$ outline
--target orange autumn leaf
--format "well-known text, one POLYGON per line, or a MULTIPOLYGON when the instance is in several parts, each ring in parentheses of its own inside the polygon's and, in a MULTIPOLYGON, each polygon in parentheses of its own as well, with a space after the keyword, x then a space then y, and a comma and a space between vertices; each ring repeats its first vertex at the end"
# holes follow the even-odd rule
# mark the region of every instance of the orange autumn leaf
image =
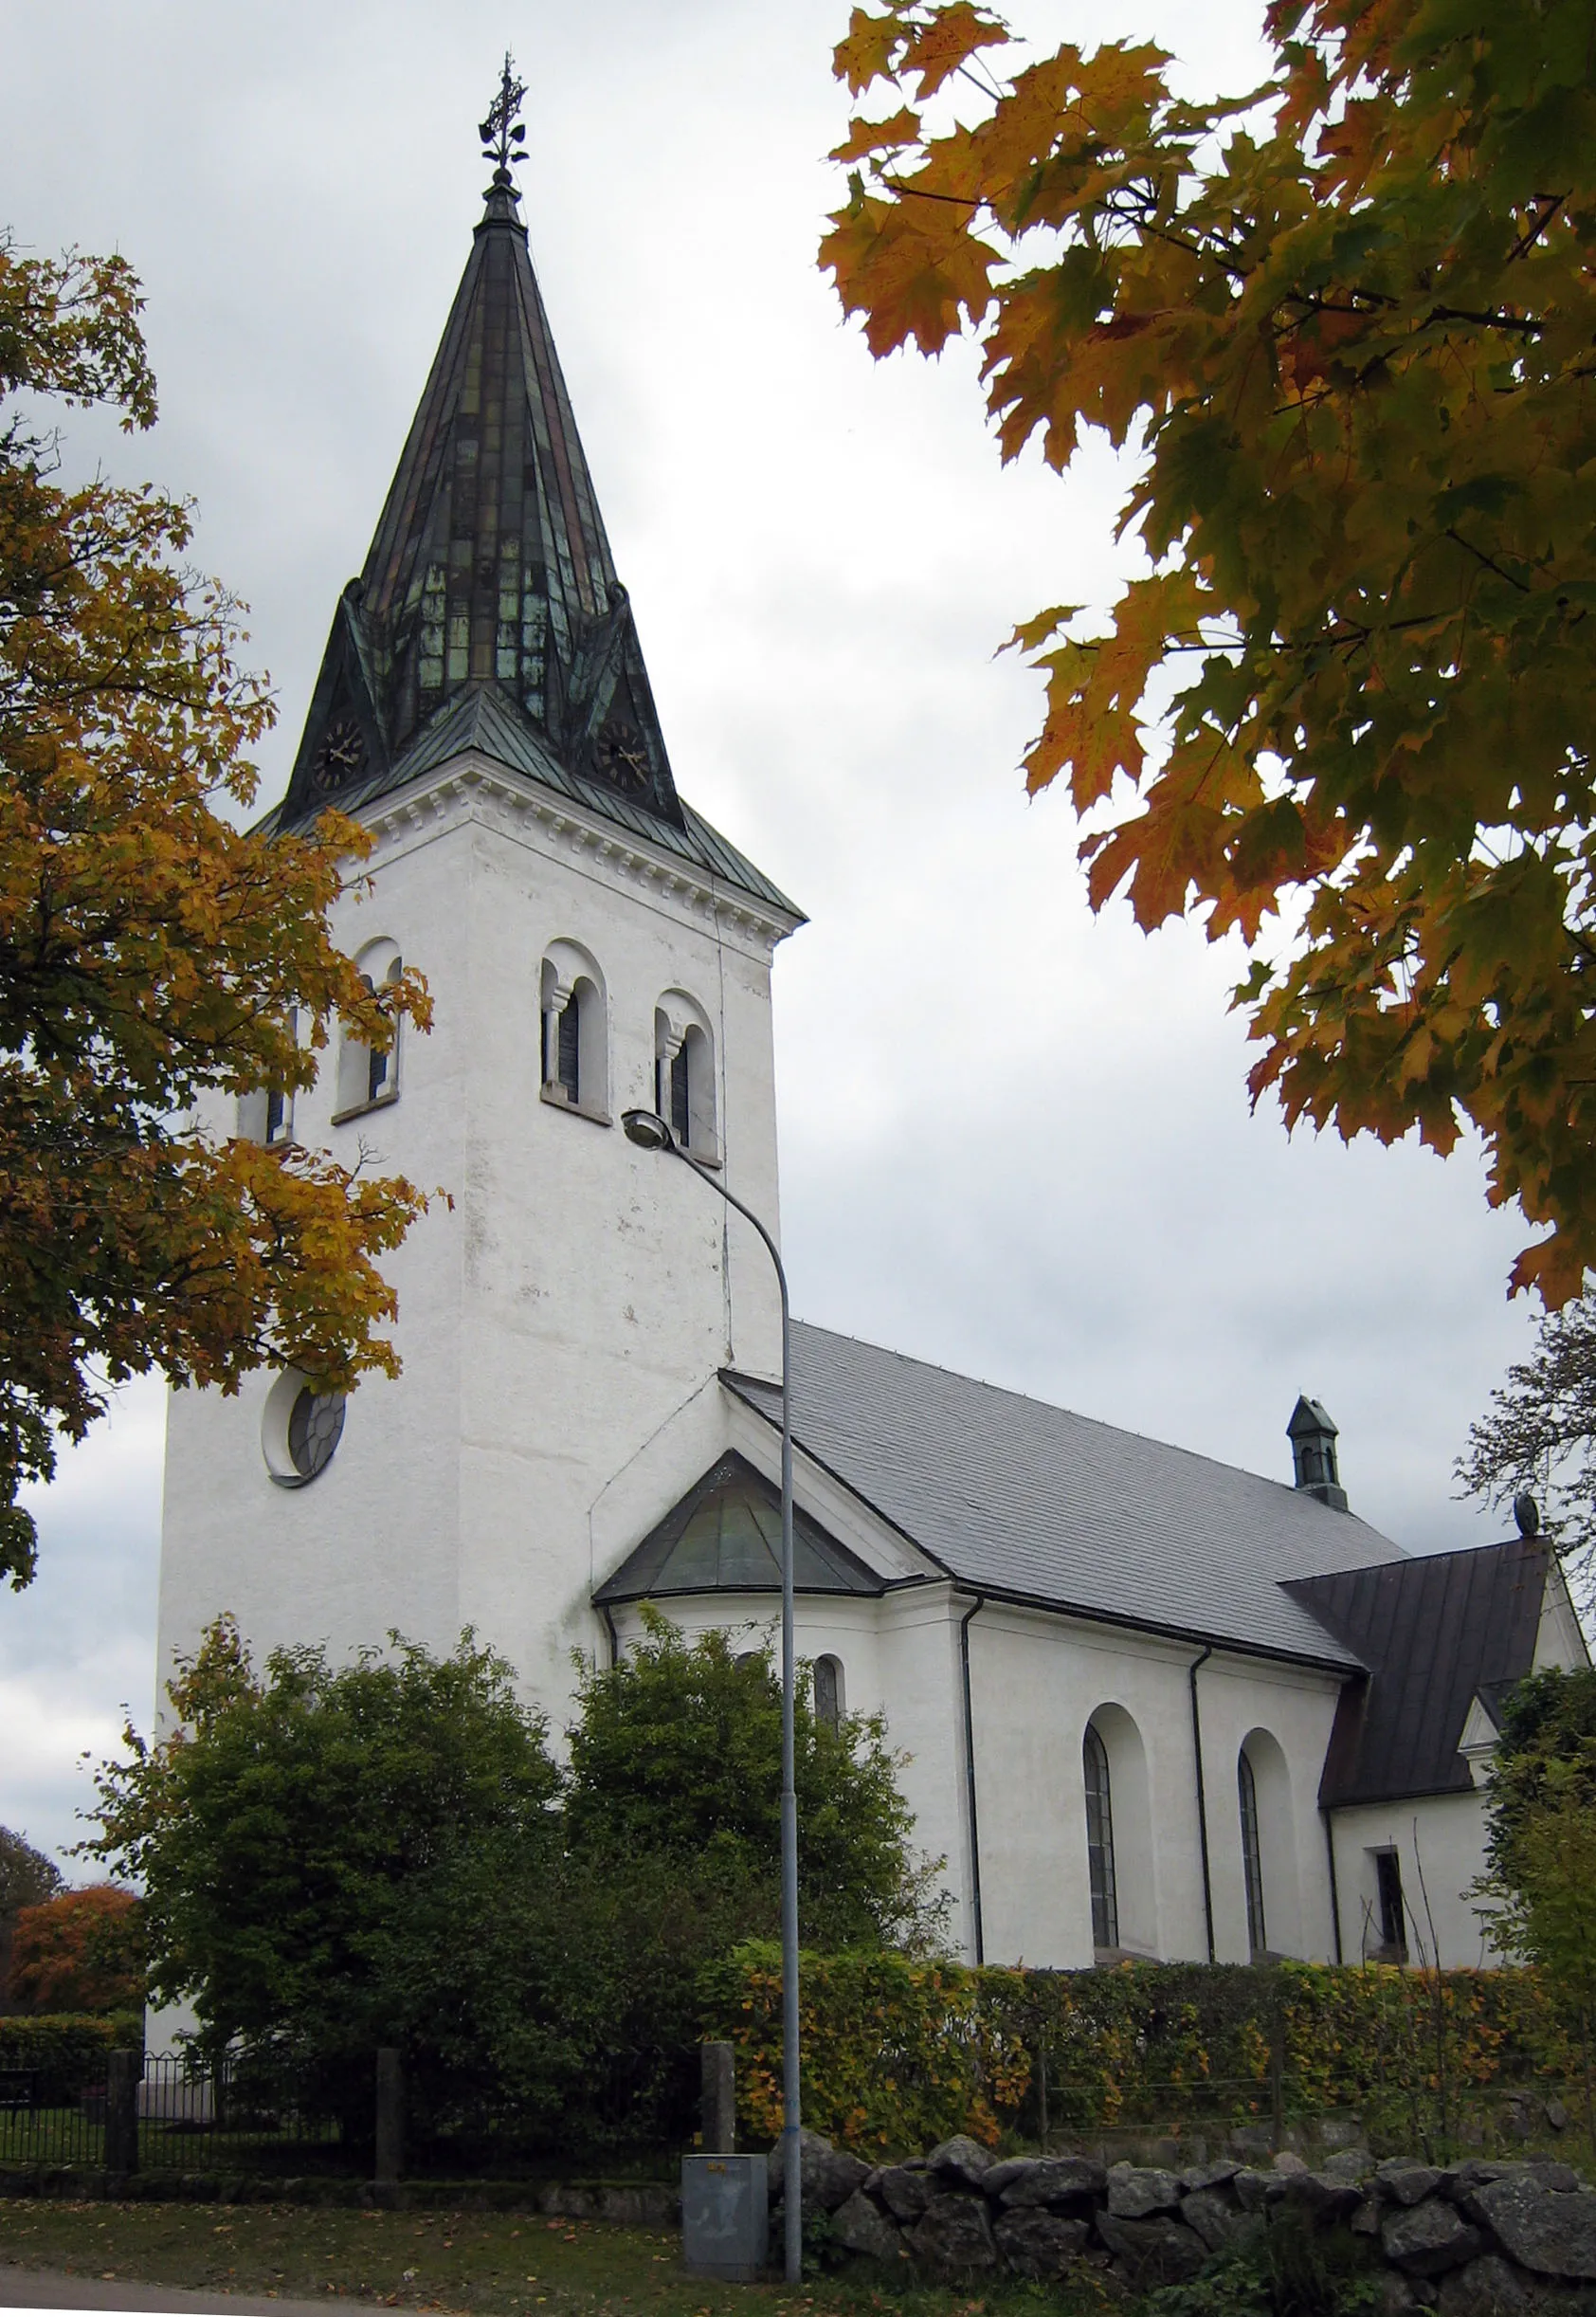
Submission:
POLYGON ((1001 81, 1002 27, 969 6, 899 1, 872 32, 875 76, 923 96, 983 49, 955 111, 863 167, 824 252, 877 355, 912 343, 935 353, 959 330, 979 340, 987 413, 1006 460, 1032 442, 1061 470, 1092 428, 1133 455, 1119 518, 1153 558, 1097 641, 1072 640, 1052 612, 1016 629, 1046 685, 1045 718, 1024 763, 1033 794, 1066 773, 1075 810, 1095 815, 1086 848, 1094 906, 1123 891, 1143 924, 1194 914, 1213 937, 1238 929, 1257 962, 1237 994, 1261 1055, 1249 1083, 1295 1122, 1451 1148, 1468 1124, 1484 1139, 1491 1201, 1513 1201, 1541 1232, 1511 1282, 1560 1299, 1596 1264, 1596 1026, 1584 962, 1596 947, 1596 465, 1588 457, 1588 348, 1596 339, 1596 120, 1584 0, 1507 0, 1463 33, 1420 0, 1278 0, 1266 18, 1274 52, 1267 82, 1200 105, 1170 88, 1167 57, 1145 44, 1061 45, 1001 81))

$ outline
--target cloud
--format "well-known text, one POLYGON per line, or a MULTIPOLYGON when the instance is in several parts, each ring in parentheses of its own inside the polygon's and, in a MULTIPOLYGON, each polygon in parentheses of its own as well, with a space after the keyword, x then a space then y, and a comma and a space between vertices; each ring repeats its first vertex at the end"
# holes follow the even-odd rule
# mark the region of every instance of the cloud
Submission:
MULTIPOLYGON (((79 1447, 63 1446, 57 1478, 49 1487, 24 1492, 40 1530, 40 1574, 21 1596, 0 1591, 0 1820, 57 1855, 84 1832, 75 1814, 92 1802, 92 1784, 82 1756, 102 1760, 116 1748, 124 1703, 146 1730, 152 1722, 160 1492, 166 1397, 159 1382, 143 1379, 116 1394, 108 1418, 79 1447)), ((62 1861, 72 1879, 94 1879, 88 1864, 62 1861)))
MULTIPOLYGON (((1061 483, 1030 454, 1005 470, 983 426, 972 353, 873 364, 812 264, 845 105, 826 68, 842 0, 597 0, 570 12, 456 0, 259 0, 247 9, 28 0, 9 12, 0 136, 4 213, 33 246, 122 247, 144 277, 163 420, 146 440, 73 420, 72 454, 199 496, 198 556, 252 601, 254 650, 278 682, 283 720, 263 755, 267 798, 283 784, 338 589, 362 560, 463 260, 484 180, 473 133, 508 36, 530 86, 526 203, 534 251, 618 562, 632 595, 680 788, 811 913, 777 962, 785 1236, 801 1312, 1282 1476, 1285 1417, 1304 1387, 1336 1414, 1353 1504, 1404 1542, 1429 1548, 1495 1533, 1449 1497, 1451 1457, 1533 1320, 1502 1298, 1517 1224, 1485 1211, 1478 1160, 1287 1140, 1244 1105, 1244 1041, 1225 1009, 1237 958, 1180 927, 1145 941, 1119 909, 1088 916, 1062 800, 1024 801, 1014 767, 1041 711, 1036 681, 996 650, 1016 621, 1049 601, 1103 602, 1129 566, 1111 537, 1119 472, 1098 445, 1061 483)), ((141 1393, 67 1466, 45 1505, 45 1569, 32 1598, 0 1597, 0 1814, 69 1834, 80 1748, 102 1745, 121 1696, 150 1708, 158 1450, 155 1397, 141 1393)), ((1034 39, 1160 36, 1194 83, 1253 84, 1260 9, 1248 0, 1103 0, 1088 12, 1038 1, 1014 10, 1034 39)))

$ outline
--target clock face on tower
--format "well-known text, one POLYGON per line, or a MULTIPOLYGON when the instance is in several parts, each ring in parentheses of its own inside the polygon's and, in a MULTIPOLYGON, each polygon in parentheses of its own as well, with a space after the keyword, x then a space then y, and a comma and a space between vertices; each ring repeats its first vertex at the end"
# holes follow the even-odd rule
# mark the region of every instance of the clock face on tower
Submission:
POLYGON ((341 787, 360 770, 365 760, 365 741, 359 726, 352 717, 336 720, 327 729, 317 751, 312 767, 312 782, 319 791, 330 791, 341 787))
POLYGON ((598 771, 622 789, 636 794, 645 791, 649 784, 649 764, 641 737, 629 724, 619 722, 605 725, 594 743, 594 758, 598 771))

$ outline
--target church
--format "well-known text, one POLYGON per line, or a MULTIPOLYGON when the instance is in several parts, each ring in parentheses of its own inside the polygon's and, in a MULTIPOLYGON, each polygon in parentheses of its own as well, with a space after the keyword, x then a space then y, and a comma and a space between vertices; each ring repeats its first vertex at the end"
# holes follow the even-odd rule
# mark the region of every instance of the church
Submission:
MULTIPOLYGON (((397 1631, 445 1652, 467 1625, 505 1655, 557 1731, 571 1695, 571 1651, 604 1662, 627 1650, 651 1601, 691 1634, 716 1626, 757 1643, 772 1627, 779 1586, 780 1319, 772 1265, 715 1180, 779 1235, 771 965, 802 911, 680 795, 626 592, 616 572, 533 266, 514 177, 513 85, 506 75, 482 218, 361 573, 341 593, 286 793, 266 826, 292 832, 334 802, 372 833, 368 883, 339 902, 334 933, 376 988, 406 963, 427 977, 435 1027, 385 1055, 336 1037, 313 1090, 214 1106, 210 1132, 302 1142, 449 1189, 391 1260, 403 1374, 339 1399, 294 1370, 253 1377, 237 1397, 178 1390, 170 1401, 161 1561, 160 1681, 216 1614, 233 1612, 252 1650, 319 1641, 335 1657, 397 1631), (632 1144, 619 1121, 639 1106, 664 1116, 693 1166, 632 1144)), ((1481 1866, 1483 1795, 1502 1693, 1532 1668, 1584 1664, 1586 1649, 1553 1553, 1533 1534, 1479 1550, 1412 1559, 1357 1517, 1339 1483, 1334 1423, 1306 1397, 1289 1416, 1290 1477, 1265 1479, 812 1325, 793 1329, 797 1631, 822 1715, 883 1710, 924 1851, 944 1860, 955 1944, 970 1960, 1075 1968, 1119 1958, 1481 1961, 1467 1887, 1481 1866)))

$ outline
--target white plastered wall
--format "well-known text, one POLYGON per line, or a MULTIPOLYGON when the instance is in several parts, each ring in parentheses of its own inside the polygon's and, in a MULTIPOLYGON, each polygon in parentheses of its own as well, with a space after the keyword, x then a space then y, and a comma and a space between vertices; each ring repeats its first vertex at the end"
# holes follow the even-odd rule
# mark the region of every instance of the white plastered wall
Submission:
POLYGON ((1344 1961, 1355 1964, 1379 1946, 1379 1912, 1374 1858, 1383 1850, 1396 1851, 1408 1925, 1408 1961, 1416 1965, 1439 1961, 1442 1968, 1466 1968, 1500 1959, 1485 1938, 1467 1891, 1483 1866, 1485 1795, 1471 1790, 1335 1810, 1333 1815, 1344 1961))
POLYGON ((770 1375, 779 1359, 778 1309, 769 1257, 719 1198, 679 1161, 630 1146, 617 1123, 623 1107, 654 1104, 655 1006, 662 988, 691 992, 715 1026, 723 1180, 775 1228, 778 1212, 770 963, 783 922, 644 846, 470 757, 379 808, 372 892, 344 900, 333 930, 350 952, 386 936, 427 976, 435 1009, 431 1035, 405 1034, 398 1100, 335 1125, 336 1041, 294 1112, 299 1140, 448 1192, 384 1267, 399 1293, 400 1379, 368 1378, 353 1396, 337 1454, 310 1486, 284 1490, 267 1475, 260 1443, 268 1376, 253 1377, 235 1399, 185 1391, 172 1396, 164 1506, 159 1652, 161 1676, 218 1611, 232 1610, 257 1654, 279 1643, 322 1642, 338 1657, 392 1629, 444 1651, 468 1623, 515 1663, 529 1695, 561 1726, 572 1682, 569 1651, 603 1646, 593 1608, 593 1508, 616 1474, 730 1362, 770 1375), (541 963, 546 945, 561 938, 583 944, 602 965, 609 1001, 607 1126, 541 1100, 541 963))
MULTIPOLYGON (((989 1602, 972 1623, 970 1633, 986 1960, 1074 1969, 1093 1962, 1081 1754, 1086 1724, 1097 1716, 1111 1760, 1121 1947, 1168 1959, 1205 1960, 1207 1953, 1189 1670, 1201 1652, 1198 1646, 989 1602), (1139 1758, 1115 1715, 1127 1717, 1140 1742, 1139 1758), (1152 1844, 1137 1839, 1144 1812, 1152 1844)), ((1291 1779, 1290 1853, 1283 1868, 1297 1895, 1296 1952, 1323 1958, 1331 1951, 1328 1865, 1315 1795, 1340 1680, 1334 1674, 1258 1658, 1215 1654, 1198 1671, 1209 1866, 1218 1959, 1246 1961, 1248 1956, 1236 1760, 1249 1731, 1266 1728, 1280 1746, 1291 1779)))

